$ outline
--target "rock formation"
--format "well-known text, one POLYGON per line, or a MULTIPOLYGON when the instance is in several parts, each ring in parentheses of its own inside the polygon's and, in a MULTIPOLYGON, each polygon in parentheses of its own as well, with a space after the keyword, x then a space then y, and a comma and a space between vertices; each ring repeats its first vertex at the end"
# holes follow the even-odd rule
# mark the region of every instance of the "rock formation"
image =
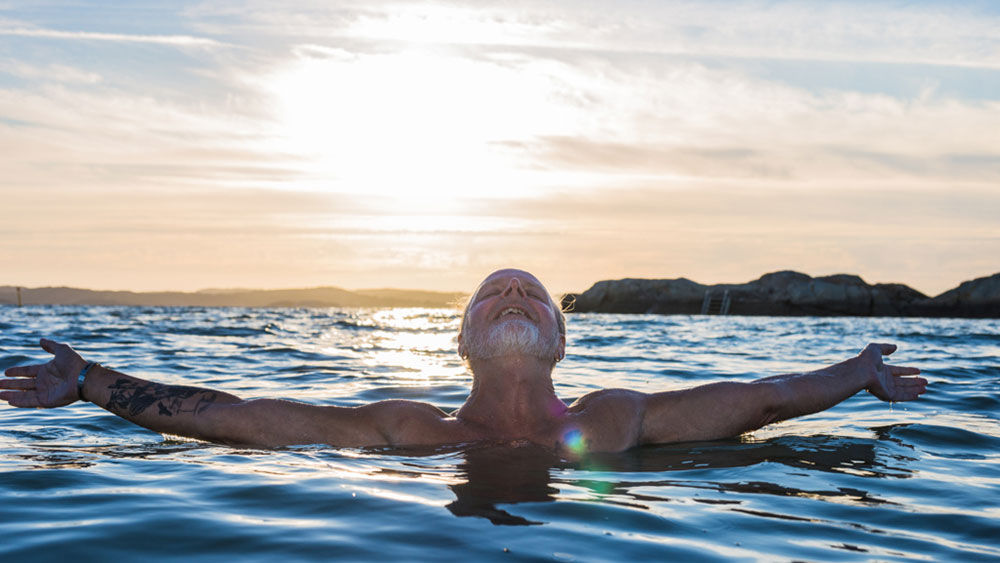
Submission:
POLYGON ((1000 272, 991 276, 983 277, 961 283, 958 287, 947 291, 927 301, 915 303, 911 313, 921 316, 948 317, 1000 318, 1000 272))
POLYGON ((728 315, 906 316, 1000 317, 1000 274, 967 282, 932 299, 918 291, 902 284, 869 284, 856 275, 840 274, 815 278, 795 271, 781 271, 767 274, 756 280, 742 284, 703 285, 684 278, 655 280, 639 279, 605 280, 597 283, 581 294, 564 296, 563 303, 576 312, 683 314, 700 314, 707 300, 728 294, 728 315))

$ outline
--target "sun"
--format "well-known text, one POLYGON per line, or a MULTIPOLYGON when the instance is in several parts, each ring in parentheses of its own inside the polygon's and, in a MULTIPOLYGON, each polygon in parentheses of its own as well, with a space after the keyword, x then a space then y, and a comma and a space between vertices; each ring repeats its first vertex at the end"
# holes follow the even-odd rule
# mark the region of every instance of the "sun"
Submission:
POLYGON ((552 78, 534 69, 522 67, 504 58, 474 58, 418 49, 380 54, 356 54, 326 47, 298 47, 296 59, 268 78, 267 88, 275 100, 275 112, 279 125, 278 150, 294 156, 306 180, 325 190, 382 196, 463 197, 522 197, 537 187, 537 172, 526 166, 512 148, 535 137, 563 132, 572 116, 554 99, 552 78))

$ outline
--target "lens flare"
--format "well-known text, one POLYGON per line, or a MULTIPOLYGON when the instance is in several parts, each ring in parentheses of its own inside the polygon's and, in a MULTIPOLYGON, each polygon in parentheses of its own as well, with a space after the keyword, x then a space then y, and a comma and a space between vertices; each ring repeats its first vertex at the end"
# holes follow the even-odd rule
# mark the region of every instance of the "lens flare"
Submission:
POLYGON ((567 430, 563 436, 563 443, 568 450, 577 455, 581 455, 586 453, 587 447, 586 442, 580 430, 574 428, 574 429, 567 430))

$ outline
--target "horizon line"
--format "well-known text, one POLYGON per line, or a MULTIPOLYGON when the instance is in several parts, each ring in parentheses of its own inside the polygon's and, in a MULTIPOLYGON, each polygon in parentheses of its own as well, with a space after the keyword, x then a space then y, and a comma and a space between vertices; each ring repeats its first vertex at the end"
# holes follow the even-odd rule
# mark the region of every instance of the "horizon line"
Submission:
MULTIPOLYGON (((19 288, 23 290, 54 289, 62 288, 98 292, 153 293, 172 293, 193 294, 209 292, 247 292, 270 291, 292 291, 316 289, 334 289, 351 292, 380 291, 400 291, 442 294, 469 294, 475 290, 436 290, 399 287, 385 287, 347 288, 335 285, 321 285, 290 287, 208 287, 194 290, 172 289, 99 289, 66 285, 48 285, 31 287, 17 284, 0 284, 1 287, 19 288)), ((582 293, 599 282, 626 279, 657 280, 686 279, 704 286, 721 285, 738 285, 751 282, 769 274, 789 271, 804 274, 814 279, 840 275, 856 276, 869 285, 886 284, 902 284, 930 297, 940 295, 958 287, 963 283, 1000 274, 999 271, 959 281, 953 286, 934 295, 926 293, 905 282, 870 282, 860 275, 843 272, 818 276, 792 269, 783 269, 764 273, 752 279, 740 282, 727 282, 703 283, 684 276, 669 277, 634 277, 628 276, 600 279, 590 283, 587 289, 572 291, 550 292, 553 296, 582 293)))

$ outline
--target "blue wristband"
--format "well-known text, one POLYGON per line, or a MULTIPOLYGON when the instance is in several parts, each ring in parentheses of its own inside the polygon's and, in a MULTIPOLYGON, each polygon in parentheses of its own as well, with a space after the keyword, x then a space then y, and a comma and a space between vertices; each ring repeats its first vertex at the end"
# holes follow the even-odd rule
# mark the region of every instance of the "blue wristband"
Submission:
POLYGON ((80 400, 87 401, 83 395, 83 390, 86 377, 87 373, 95 366, 100 364, 92 361, 87 363, 83 369, 80 372, 78 376, 77 381, 78 396, 80 400))

